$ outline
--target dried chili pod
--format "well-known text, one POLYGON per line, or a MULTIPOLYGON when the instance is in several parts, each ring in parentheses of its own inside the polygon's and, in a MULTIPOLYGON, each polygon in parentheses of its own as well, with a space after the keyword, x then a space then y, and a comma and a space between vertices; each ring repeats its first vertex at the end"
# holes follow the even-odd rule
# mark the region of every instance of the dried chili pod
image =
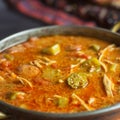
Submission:
POLYGON ((78 10, 78 14, 79 16, 84 18, 86 19, 90 19, 96 21, 96 23, 100 26, 107 28, 111 28, 113 25, 119 21, 120 21, 120 16, 119 11, 115 10, 111 10, 111 9, 99 6, 90 5, 89 3, 89 5, 79 6, 78 10))

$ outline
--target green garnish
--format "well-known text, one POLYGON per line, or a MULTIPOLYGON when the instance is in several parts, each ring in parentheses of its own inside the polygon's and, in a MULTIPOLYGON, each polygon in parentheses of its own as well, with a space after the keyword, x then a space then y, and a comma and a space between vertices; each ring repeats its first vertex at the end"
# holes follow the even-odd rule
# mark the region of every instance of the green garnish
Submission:
POLYGON ((73 73, 68 77, 67 82, 70 87, 75 89, 79 88, 83 88, 87 86, 88 82, 87 78, 87 74, 83 73, 73 73))
POLYGON ((89 59, 84 62, 83 61, 82 67, 86 70, 84 71, 91 72, 99 72, 101 69, 101 65, 98 59, 94 57, 90 59, 89 59))
POLYGON ((60 50, 60 45, 59 44, 55 44, 50 47, 45 48, 42 50, 42 54, 43 53, 51 55, 58 55, 56 54, 60 53, 61 49, 60 50))
POLYGON ((69 99, 67 97, 63 97, 58 95, 54 95, 55 100, 54 101, 54 102, 58 107, 63 108, 67 106, 68 105, 69 99))
POLYGON ((54 69, 50 67, 48 67, 44 69, 43 72, 42 76, 44 79, 53 80, 57 80, 61 78, 62 77, 61 72, 59 69, 54 69))
POLYGON ((11 61, 14 60, 14 56, 9 54, 4 54, 4 56, 6 59, 11 61))
POLYGON ((100 50, 100 46, 96 44, 93 44, 89 47, 95 51, 99 51, 100 50))

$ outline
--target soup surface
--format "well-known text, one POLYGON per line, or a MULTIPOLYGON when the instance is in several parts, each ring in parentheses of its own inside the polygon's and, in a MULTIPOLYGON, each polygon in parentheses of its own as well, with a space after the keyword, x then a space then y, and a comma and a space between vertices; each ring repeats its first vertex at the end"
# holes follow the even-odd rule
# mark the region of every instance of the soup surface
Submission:
POLYGON ((120 48, 113 44, 98 39, 79 36, 63 36, 55 35, 57 36, 37 37, 31 37, 28 41, 10 48, 0 53, 0 100, 2 100, 13 105, 26 109, 45 112, 56 112, 60 113, 65 112, 73 113, 71 112, 89 111, 98 109, 112 105, 116 103, 120 102, 120 48))

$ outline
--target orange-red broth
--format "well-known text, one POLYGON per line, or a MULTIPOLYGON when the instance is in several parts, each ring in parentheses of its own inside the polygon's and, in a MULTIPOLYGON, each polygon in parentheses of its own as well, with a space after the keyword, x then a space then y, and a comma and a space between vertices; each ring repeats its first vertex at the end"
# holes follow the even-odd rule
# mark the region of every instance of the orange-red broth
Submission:
POLYGON ((93 110, 99 109, 119 102, 120 100, 120 90, 119 85, 120 85, 119 81, 120 71, 120 53, 120 49, 115 47, 114 49, 107 50, 103 59, 108 60, 112 63, 114 63, 118 66, 113 70, 110 69, 111 64, 106 62, 103 63, 108 67, 108 71, 105 71, 101 65, 99 71, 90 70, 91 68, 87 69, 82 65, 84 62, 75 67, 71 67, 71 65, 77 65, 81 60, 86 61, 94 57, 98 59, 100 55, 105 48, 111 44, 111 43, 93 38, 84 37, 78 36, 62 36, 57 36, 39 37, 32 37, 26 42, 8 49, 1 53, 0 54, 0 99, 6 102, 11 104, 22 108, 29 109, 37 111, 52 112, 77 112, 89 110, 80 102, 78 98, 72 96, 74 93, 78 97, 83 100, 86 105, 93 110), (73 73, 78 73, 80 72, 87 74, 87 79, 88 83, 85 87, 72 88, 67 82, 68 77, 73 73), (103 77, 105 73, 108 76, 114 85, 114 89, 112 91, 113 96, 107 95, 103 81, 103 77), (58 43, 60 47, 60 51, 55 55, 42 52, 43 49, 58 43), (43 57, 56 62, 54 62, 48 65, 40 62, 41 66, 37 66, 34 61, 39 59, 43 61, 43 57), (67 98, 67 102, 64 106, 59 105, 58 101, 57 101, 59 97, 63 97, 67 98), (94 44, 100 46, 99 51, 91 47, 94 44), (47 76, 44 75, 45 71, 50 72, 47 76), (20 80, 17 76, 24 78, 25 80, 20 80), (51 74, 52 69, 55 73, 51 74), (17 92, 21 92, 20 94, 16 94, 17 92), (26 79, 29 83, 25 81, 26 79))

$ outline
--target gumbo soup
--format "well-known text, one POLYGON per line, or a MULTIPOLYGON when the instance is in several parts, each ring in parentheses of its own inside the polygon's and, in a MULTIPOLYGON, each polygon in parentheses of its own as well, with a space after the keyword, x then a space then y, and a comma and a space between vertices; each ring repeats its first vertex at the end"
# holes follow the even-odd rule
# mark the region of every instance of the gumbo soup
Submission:
POLYGON ((90 111, 110 106, 119 102, 120 102, 120 48, 115 45, 105 41, 94 38, 85 37, 79 36, 69 36, 55 35, 57 36, 37 37, 32 37, 27 41, 23 43, 10 48, 0 53, 0 100, 4 101, 15 106, 26 109, 31 110, 46 112, 63 113, 68 113, 86 111, 90 111))

